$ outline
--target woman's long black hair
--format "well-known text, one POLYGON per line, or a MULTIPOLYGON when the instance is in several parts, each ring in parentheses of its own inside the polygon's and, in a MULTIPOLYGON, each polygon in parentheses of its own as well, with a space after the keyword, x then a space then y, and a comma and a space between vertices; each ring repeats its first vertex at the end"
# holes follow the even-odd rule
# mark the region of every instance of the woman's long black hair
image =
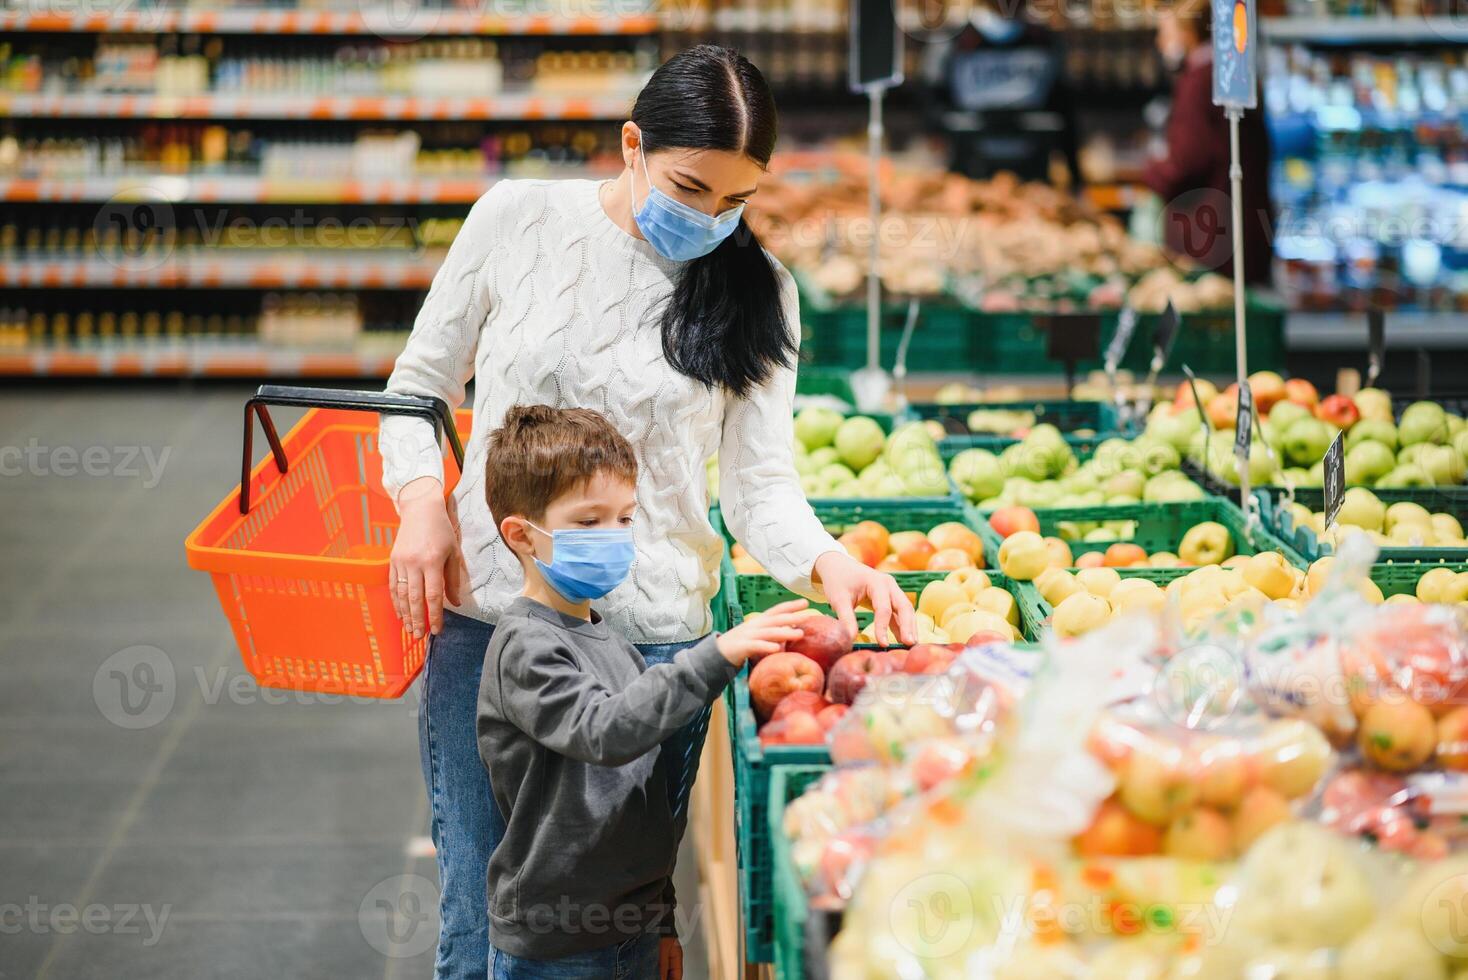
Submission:
MULTIPOLYGON (((741 217, 738 228, 709 254, 686 262, 661 320, 663 354, 674 369, 711 387, 720 386, 741 397, 765 382, 776 368, 791 364, 798 351, 793 324, 787 324, 774 265, 750 228, 741 217)), ((764 168, 768 165, 776 141, 777 125, 774 101, 759 69, 735 51, 714 45, 699 45, 675 55, 656 70, 635 100, 630 119, 640 128, 644 153, 666 149, 709 149, 741 152, 764 168)))

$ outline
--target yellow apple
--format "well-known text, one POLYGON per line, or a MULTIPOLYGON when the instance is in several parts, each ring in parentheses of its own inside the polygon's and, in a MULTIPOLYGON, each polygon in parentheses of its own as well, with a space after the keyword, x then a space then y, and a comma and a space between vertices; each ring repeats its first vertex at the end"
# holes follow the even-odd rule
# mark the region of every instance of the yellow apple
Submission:
POLYGON ((1058 568, 1070 568, 1074 563, 1072 552, 1067 542, 1058 537, 1051 536, 1044 539, 1047 547, 1050 566, 1058 568))
POLYGON ((1085 590, 1069 571, 1059 568, 1051 567, 1044 570, 1034 581, 1035 586, 1045 601, 1053 607, 1076 592, 1085 590))
POLYGON ((975 568, 963 568, 950 571, 942 581, 959 585, 970 599, 980 591, 991 586, 991 581, 988 575, 982 570, 975 568))
POLYGON ((1225 577, 1221 580, 1224 596, 1230 599, 1253 588, 1243 576, 1239 568, 1235 567, 1225 569, 1225 577))
POLYGON ((1137 578, 1128 578, 1121 581, 1114 586, 1107 598, 1117 614, 1135 611, 1158 612, 1166 605, 1167 596, 1157 584, 1147 579, 1137 578))
POLYGON ((1387 597, 1384 604, 1411 604, 1420 603, 1420 600, 1415 596, 1409 593, 1400 593, 1387 597))
POLYGON ((1103 598, 1108 597, 1113 589, 1121 580, 1119 573, 1113 568, 1105 567, 1083 568, 1076 573, 1076 578, 1079 584, 1091 594, 1103 598))
POLYGON ((1408 501, 1403 501, 1390 504, 1385 511, 1384 529, 1389 535, 1394 528, 1403 523, 1411 523, 1428 524, 1432 523, 1432 515, 1427 509, 1416 503, 1408 501))
POLYGON ((1266 551, 1251 556, 1245 561, 1242 571, 1242 576, 1247 583, 1271 599, 1286 598, 1294 589, 1296 581, 1294 571, 1282 554, 1276 551, 1266 551))
POLYGON ((1416 597, 1423 602, 1430 603, 1441 603, 1449 601, 1446 597, 1447 590, 1450 589, 1456 573, 1453 569, 1446 567, 1438 567, 1430 570, 1420 577, 1415 589, 1416 597))
POLYGON ((1460 540, 1464 538, 1464 533, 1460 522, 1452 515, 1445 513, 1431 514, 1430 521, 1438 535, 1441 539, 1460 540))
POLYGON ((967 597, 962 587, 957 584, 944 580, 927 583, 923 588, 917 604, 917 611, 928 615, 936 621, 941 621, 944 611, 954 604, 965 601, 967 597))
POLYGON ((1187 531, 1178 549, 1179 556, 1185 564, 1202 565, 1219 564, 1234 554, 1234 545, 1230 532, 1220 523, 1210 521, 1198 524, 1187 531))
POLYGON ((1176 555, 1170 552, 1157 552, 1152 554, 1148 558, 1148 565, 1152 567, 1177 567, 1182 564, 1181 559, 1176 555))
POLYGON ((991 612, 1002 617, 1013 626, 1017 626, 1019 621, 1019 612, 1017 604, 1013 595, 1005 589, 992 587, 979 594, 976 598, 975 604, 979 610, 991 612))
POLYGON ((956 617, 942 627, 952 642, 963 643, 976 633, 982 631, 990 631, 1016 639, 1018 635, 1016 630, 1002 618, 986 611, 972 611, 956 617))
POLYGON ((946 629, 949 623, 958 617, 965 614, 978 611, 978 606, 972 601, 966 599, 955 603, 946 608, 943 613, 936 621, 936 625, 940 628, 946 629))
POLYGON ((1081 635, 1106 623, 1111 615, 1111 607, 1105 599, 1087 592, 1078 592, 1064 600, 1055 608, 1052 618, 1052 624, 1057 635, 1064 637, 1073 637, 1081 635))
POLYGON ((1318 559, 1309 566, 1306 577, 1306 591, 1308 596, 1313 597, 1320 594, 1329 576, 1334 560, 1334 556, 1326 556, 1318 559))
POLYGON ((1038 533, 1031 531, 1018 531, 1004 540, 999 550, 999 562, 1001 571, 1007 576, 1018 581, 1029 581, 1034 579, 1049 565, 1050 553, 1044 539, 1038 533))

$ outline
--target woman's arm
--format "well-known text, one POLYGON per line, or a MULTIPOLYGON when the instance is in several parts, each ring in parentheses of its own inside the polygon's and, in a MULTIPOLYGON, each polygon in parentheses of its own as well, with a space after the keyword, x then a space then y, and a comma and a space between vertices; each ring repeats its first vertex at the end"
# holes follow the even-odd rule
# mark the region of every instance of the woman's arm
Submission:
MULTIPOLYGON (((390 589, 398 615, 416 636, 441 630, 443 601, 459 604, 467 582, 455 518, 445 497, 442 451, 429 421, 401 416, 383 416, 380 423, 379 447, 383 461, 383 483, 402 519, 390 558, 390 589)), ((387 385, 388 392, 438 397, 453 409, 461 405, 474 368, 479 334, 490 308, 485 263, 494 242, 501 195, 497 186, 481 197, 472 208, 434 279, 404 351, 398 358, 387 385)))
POLYGON ((1190 69, 1178 76, 1174 92, 1173 104, 1166 129, 1166 156, 1148 161, 1141 176, 1145 185, 1166 202, 1188 191, 1206 187, 1220 151, 1226 152, 1226 130, 1222 128, 1220 110, 1211 103, 1211 74, 1190 69))
MULTIPOLYGON (((719 456, 720 508, 735 538, 782 584, 799 594, 818 600, 825 598, 853 634, 857 631, 853 608, 863 596, 872 602, 879 637, 895 611, 902 640, 916 642, 914 614, 910 603, 892 578, 853 560, 820 524, 800 486, 792 455, 795 369, 780 367, 766 384, 743 398, 729 397, 725 411, 719 456)), ((799 316, 798 297, 792 276, 777 264, 787 322, 798 333, 799 316)))

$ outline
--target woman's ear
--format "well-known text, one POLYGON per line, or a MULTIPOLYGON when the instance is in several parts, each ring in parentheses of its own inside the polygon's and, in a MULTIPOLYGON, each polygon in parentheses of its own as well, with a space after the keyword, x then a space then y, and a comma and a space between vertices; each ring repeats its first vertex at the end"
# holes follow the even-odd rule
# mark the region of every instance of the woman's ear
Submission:
POLYGON ((534 556, 534 544, 530 536, 530 529, 523 519, 516 517, 507 517, 501 520, 499 527, 502 538, 511 549, 517 554, 528 559, 534 556))
POLYGON ((621 145, 624 164, 629 169, 634 166, 641 142, 640 128, 631 120, 624 122, 621 132, 621 145))

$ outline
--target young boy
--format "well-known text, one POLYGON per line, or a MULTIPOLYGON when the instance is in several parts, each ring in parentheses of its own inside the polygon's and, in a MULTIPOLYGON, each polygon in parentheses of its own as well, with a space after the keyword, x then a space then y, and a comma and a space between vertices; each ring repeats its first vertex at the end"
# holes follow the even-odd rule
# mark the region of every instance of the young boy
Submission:
POLYGON ((512 408, 491 438, 486 463, 486 497, 501 534, 524 568, 525 590, 501 615, 485 658, 477 717, 478 746, 507 828, 489 863, 492 979, 678 980, 682 955, 674 928, 676 831, 666 763, 658 746, 712 702, 750 656, 774 651, 801 634, 796 625, 804 600, 777 605, 769 614, 684 649, 672 662, 648 668, 632 644, 610 628, 589 605, 624 580, 634 560, 632 532, 636 462, 632 448, 604 417, 590 410, 526 406, 512 408))

